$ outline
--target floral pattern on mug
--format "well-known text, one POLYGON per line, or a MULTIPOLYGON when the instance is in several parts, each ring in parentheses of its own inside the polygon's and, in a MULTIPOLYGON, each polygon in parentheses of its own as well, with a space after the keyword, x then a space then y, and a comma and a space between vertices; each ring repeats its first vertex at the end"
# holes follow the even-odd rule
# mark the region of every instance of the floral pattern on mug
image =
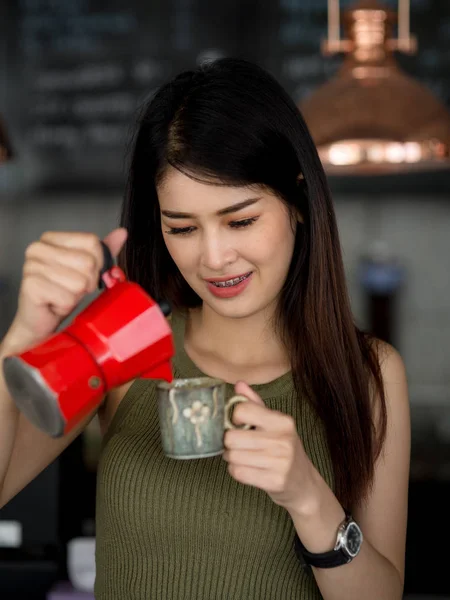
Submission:
POLYGON ((201 447, 203 442, 200 430, 200 425, 208 420, 210 416, 210 407, 202 402, 197 400, 192 405, 190 408, 185 408, 183 411, 183 416, 188 419, 195 426, 195 430, 197 441, 197 447, 201 447))

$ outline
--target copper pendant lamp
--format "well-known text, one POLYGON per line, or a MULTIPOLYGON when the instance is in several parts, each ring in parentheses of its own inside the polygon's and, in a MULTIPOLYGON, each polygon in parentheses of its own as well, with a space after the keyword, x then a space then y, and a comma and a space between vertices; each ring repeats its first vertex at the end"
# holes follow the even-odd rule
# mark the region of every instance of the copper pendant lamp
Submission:
POLYGON ((0 116, 0 164, 1 164, 9 160, 13 157, 13 153, 12 148, 6 129, 4 122, 0 116))
POLYGON ((416 54, 417 42, 410 34, 409 17, 409 0, 399 0, 398 15, 375 0, 363 0, 345 11, 343 18, 347 39, 340 38, 340 13, 339 0, 328 0, 328 39, 322 44, 323 55, 345 53, 346 57, 336 75, 310 95, 299 105, 318 148, 325 170, 331 175, 360 175, 393 174, 450 168, 450 114, 446 107, 425 87, 404 72, 395 61, 394 51, 416 54), (398 39, 393 39, 393 31, 398 21, 398 39))

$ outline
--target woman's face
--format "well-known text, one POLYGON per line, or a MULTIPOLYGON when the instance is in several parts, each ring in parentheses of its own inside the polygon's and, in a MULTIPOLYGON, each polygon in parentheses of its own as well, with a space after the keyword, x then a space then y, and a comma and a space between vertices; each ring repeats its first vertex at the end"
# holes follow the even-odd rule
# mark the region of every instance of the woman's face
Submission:
POLYGON ((289 212, 285 204, 269 191, 260 187, 228 187, 198 182, 171 168, 158 189, 163 237, 170 254, 184 278, 201 299, 219 315, 236 318, 246 317, 273 306, 285 281, 293 253, 295 234, 289 212))

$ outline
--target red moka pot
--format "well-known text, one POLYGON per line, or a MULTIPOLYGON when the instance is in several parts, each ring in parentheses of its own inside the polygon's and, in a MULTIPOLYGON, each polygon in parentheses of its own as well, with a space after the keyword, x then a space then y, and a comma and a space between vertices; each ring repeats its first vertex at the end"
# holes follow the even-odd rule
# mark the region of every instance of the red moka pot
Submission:
POLYGON ((19 354, 6 357, 3 362, 3 371, 7 387, 18 408, 33 424, 53 437, 59 437, 67 433, 100 404, 103 397, 109 390, 137 378, 163 379, 170 382, 173 378, 171 360, 174 354, 172 331, 166 317, 171 310, 166 303, 157 304, 138 284, 127 281, 123 271, 114 265, 108 249, 103 244, 106 266, 101 277, 102 286, 107 288, 87 308, 77 315, 69 326, 35 346, 19 354))

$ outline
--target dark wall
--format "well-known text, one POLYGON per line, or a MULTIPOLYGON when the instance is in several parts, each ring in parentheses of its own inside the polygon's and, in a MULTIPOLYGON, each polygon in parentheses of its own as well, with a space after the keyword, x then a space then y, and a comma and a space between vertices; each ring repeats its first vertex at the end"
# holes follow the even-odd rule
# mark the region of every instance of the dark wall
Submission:
MULTIPOLYGON (((0 60, 0 81, 6 82, 0 101, 0 112, 6 115, 12 138, 26 165, 27 184, 31 187, 121 187, 124 180, 124 161, 125 147, 137 108, 160 84, 179 70, 193 65, 205 58, 226 55, 242 56, 258 62, 275 74, 298 101, 335 72, 341 58, 324 58, 320 52, 320 43, 327 31, 326 0, 225 0, 221 2, 202 0, 7 0, 1 11, 6 13, 0 23, 1 39, 6 49, 6 61, 0 60)), ((450 102, 450 3, 445 0, 412 0, 411 28, 419 40, 419 55, 414 57, 398 57, 404 68, 424 82, 446 103, 450 102)), ((396 9, 396 2, 392 0, 387 5, 396 9)), ((352 3, 341 0, 341 8, 352 3)))

